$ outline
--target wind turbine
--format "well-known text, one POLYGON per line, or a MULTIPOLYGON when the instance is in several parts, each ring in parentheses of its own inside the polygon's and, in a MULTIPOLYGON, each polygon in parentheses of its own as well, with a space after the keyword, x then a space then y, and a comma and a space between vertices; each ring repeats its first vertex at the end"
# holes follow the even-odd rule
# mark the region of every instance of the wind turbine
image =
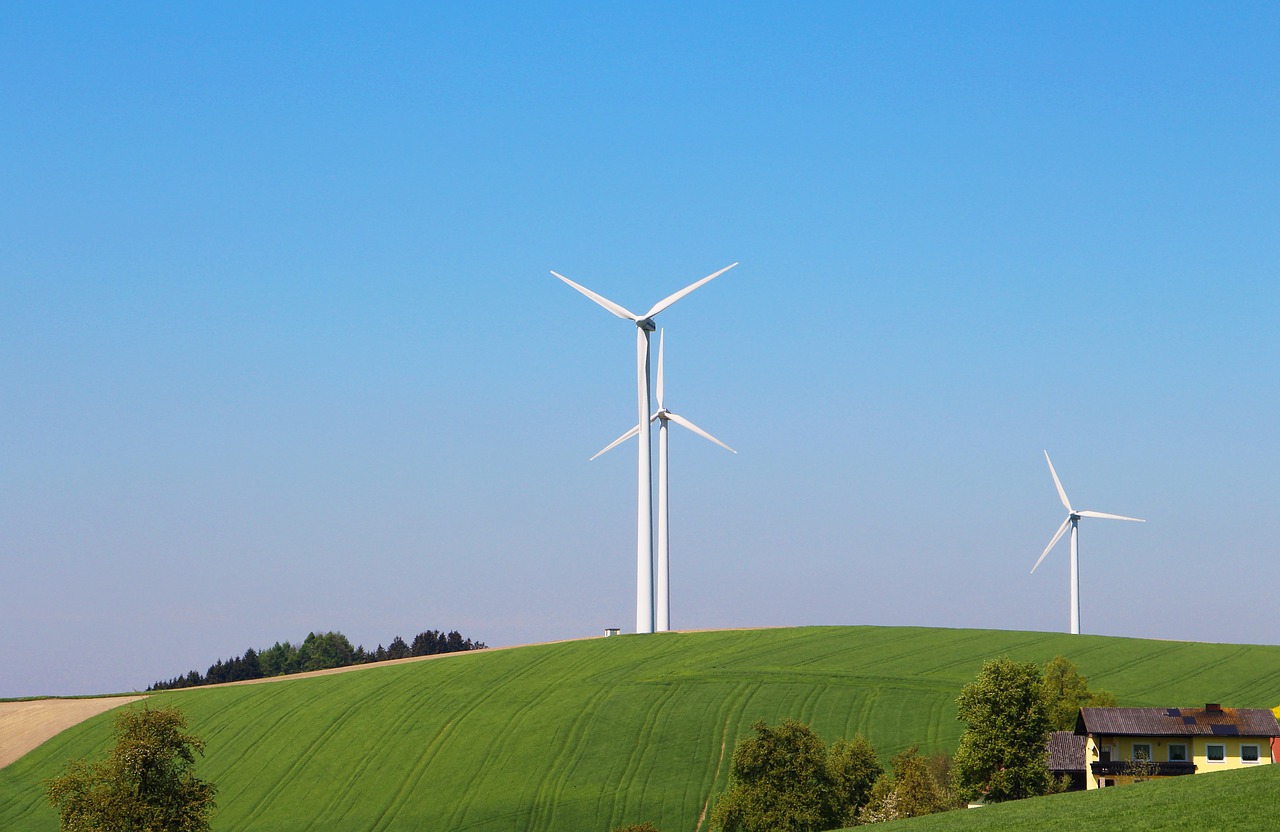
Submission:
POLYGON ((1147 522, 1141 519, 1092 511, 1073 509, 1046 450, 1046 460, 1062 503, 1068 511, 1068 516, 1060 526, 1031 571, 1033 573, 1064 533, 1069 525, 1071 530, 1070 541, 1070 558, 1071 580, 1070 587, 1071 601, 1071 634, 1080 634, 1078 539, 1078 522, 1081 517, 1122 520, 1136 522, 1147 522))
POLYGON ((593 456, 592 461, 633 436, 649 432, 640 427, 659 420, 658 530, 655 628, 657 632, 670 631, 669 568, 668 423, 674 422, 736 454, 735 450, 681 416, 664 407, 664 334, 660 333, 657 381, 657 398, 658 410, 646 421, 628 431, 593 456))
MULTIPOLYGON (((651 444, 648 430, 639 431, 637 549, 637 604, 636 627, 638 633, 650 633, 654 631, 654 615, 652 545, 651 444)), ((736 265, 736 262, 703 278, 658 302, 646 314, 638 315, 576 283, 553 270, 552 274, 618 317, 632 321, 637 326, 637 361, 638 425, 647 425, 650 417, 650 384, 649 335, 655 328, 652 318, 688 294, 736 265)))

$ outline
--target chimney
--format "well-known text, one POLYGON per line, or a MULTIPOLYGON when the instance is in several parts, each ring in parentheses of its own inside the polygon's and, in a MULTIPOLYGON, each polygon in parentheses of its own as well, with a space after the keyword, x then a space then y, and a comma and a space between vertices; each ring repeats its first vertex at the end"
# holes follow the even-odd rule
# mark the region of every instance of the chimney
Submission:
POLYGON ((1222 709, 1221 705, 1217 703, 1207 703, 1204 710, 1208 713, 1221 713, 1222 709))

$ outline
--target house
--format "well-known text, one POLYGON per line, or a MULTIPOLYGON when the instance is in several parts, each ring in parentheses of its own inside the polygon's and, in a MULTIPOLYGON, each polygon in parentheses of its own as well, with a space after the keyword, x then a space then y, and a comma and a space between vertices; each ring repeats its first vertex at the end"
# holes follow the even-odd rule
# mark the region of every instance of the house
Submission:
POLYGON ((1051 733, 1048 745, 1048 753, 1047 764, 1051 774, 1056 778, 1065 778, 1068 791, 1086 790, 1086 737, 1077 735, 1071 731, 1056 731, 1051 733))
POLYGON ((1280 727, 1274 714, 1268 709, 1223 708, 1215 703, 1200 709, 1160 708, 1081 708, 1074 734, 1084 738, 1085 784, 1090 789, 1153 778, 1226 770, 1273 763, 1274 759, 1273 741, 1280 736, 1280 727))

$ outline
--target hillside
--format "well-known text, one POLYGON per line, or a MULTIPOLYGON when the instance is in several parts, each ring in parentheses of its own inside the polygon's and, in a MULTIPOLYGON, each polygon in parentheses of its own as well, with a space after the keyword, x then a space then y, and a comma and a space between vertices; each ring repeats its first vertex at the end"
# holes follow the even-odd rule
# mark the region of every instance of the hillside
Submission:
POLYGON ((1067 829, 1179 829, 1212 832, 1219 830, 1261 830, 1274 828, 1276 799, 1280 791, 1280 764, 1245 770, 1228 771, 1210 775, 1161 779, 1131 787, 1108 789, 1098 792, 1065 794, 907 820, 876 827, 884 832, 964 832, 981 829, 985 832, 1056 832, 1067 829))
MULTIPOLYGON (((924 751, 953 750, 963 727, 955 719, 954 698, 987 658, 1001 655, 1042 662, 1060 653, 1077 662, 1095 686, 1110 688, 1124 705, 1187 705, 1216 700, 1233 706, 1272 707, 1280 702, 1280 647, 1198 644, 1039 633, 911 628, 825 627, 621 637, 451 655, 437 660, 261 685, 202 688, 158 694, 151 701, 181 706, 209 747, 199 772, 220 786, 215 829, 230 830, 604 830, 648 819, 664 830, 696 830, 710 798, 724 788, 732 745, 757 718, 775 722, 788 715, 809 722, 827 739, 864 732, 885 758, 916 741, 924 751)), ((56 817, 43 803, 40 782, 58 771, 66 759, 99 751, 108 743, 112 715, 106 713, 63 733, 0 773, 0 829, 56 831, 56 817)))

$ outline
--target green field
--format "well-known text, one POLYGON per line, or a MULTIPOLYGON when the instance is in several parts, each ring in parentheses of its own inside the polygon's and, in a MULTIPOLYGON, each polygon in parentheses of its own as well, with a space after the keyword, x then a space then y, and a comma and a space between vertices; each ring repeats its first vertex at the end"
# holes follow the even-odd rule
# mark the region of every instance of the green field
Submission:
MULTIPOLYGON (((955 720, 954 698, 987 659, 1001 655, 1042 662, 1060 653, 1077 662, 1093 684, 1113 690, 1123 705, 1195 705, 1210 701, 1241 707, 1274 707, 1280 700, 1280 647, 1199 644, 1040 633, 913 628, 825 627, 617 637, 495 651, 456 654, 425 662, 372 667, 357 672, 259 685, 196 689, 158 694, 151 701, 180 706, 209 747, 198 771, 219 786, 216 830, 601 830, 649 819, 665 832, 697 829, 708 800, 726 785, 729 752, 754 720, 794 717, 810 723, 828 740, 862 731, 885 759, 915 741, 925 752, 954 750, 963 726, 955 720)), ((69 730, 0 773, 0 830, 56 830, 56 817, 44 803, 40 784, 71 758, 98 752, 109 743, 110 712, 69 730)))
POLYGON ((1198 832, 1215 832, 1219 830, 1268 830, 1276 828, 1276 805, 1280 797, 1280 764, 1245 770, 1228 771, 1209 775, 1163 779, 1137 785, 1092 792, 1065 794, 895 822, 875 828, 887 832, 963 832, 980 829, 984 832, 1053 832, 1076 829, 1099 829, 1194 830, 1198 832))

